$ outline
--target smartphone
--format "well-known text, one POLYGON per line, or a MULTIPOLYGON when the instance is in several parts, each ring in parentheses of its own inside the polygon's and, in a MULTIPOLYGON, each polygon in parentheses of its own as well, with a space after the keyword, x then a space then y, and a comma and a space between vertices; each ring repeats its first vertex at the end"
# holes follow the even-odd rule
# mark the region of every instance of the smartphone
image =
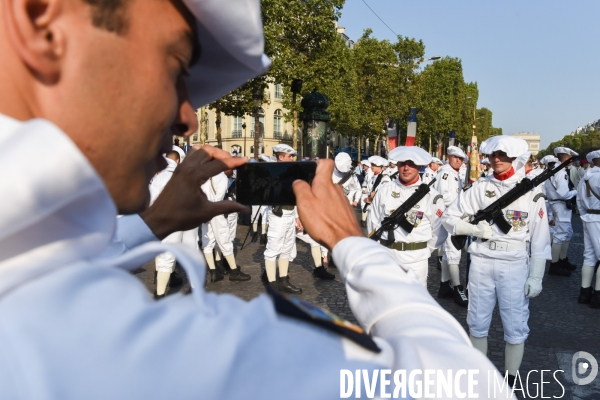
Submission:
POLYGON ((312 184, 316 171, 317 163, 312 161, 302 161, 300 162, 279 162, 249 163, 237 169, 236 188, 236 200, 240 203, 246 205, 296 205, 296 199, 292 189, 292 185, 294 181, 300 179, 312 184))

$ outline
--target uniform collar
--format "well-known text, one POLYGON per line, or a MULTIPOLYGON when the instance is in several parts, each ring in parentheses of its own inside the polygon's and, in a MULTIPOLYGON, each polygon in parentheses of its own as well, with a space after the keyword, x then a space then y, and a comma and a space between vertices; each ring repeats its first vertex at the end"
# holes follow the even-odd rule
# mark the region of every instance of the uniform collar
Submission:
POLYGON ((506 180, 513 176, 515 173, 514 169, 512 166, 509 170, 501 174, 497 174, 494 172, 493 174, 495 179, 502 181, 506 180))
POLYGON ((89 162, 67 135, 49 121, 38 119, 20 122, 0 114, 1 149, 0 165, 4 171, 11 171, 9 179, 0 180, 0 190, 4 207, 0 207, 0 294, 30 279, 34 279, 51 269, 78 261, 92 258, 103 250, 111 241, 116 224, 116 208, 104 184, 89 162))

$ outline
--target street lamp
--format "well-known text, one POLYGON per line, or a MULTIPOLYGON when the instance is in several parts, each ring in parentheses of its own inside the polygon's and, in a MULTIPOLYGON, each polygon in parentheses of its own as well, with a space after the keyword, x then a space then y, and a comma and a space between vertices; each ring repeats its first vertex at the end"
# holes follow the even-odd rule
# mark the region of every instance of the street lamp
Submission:
POLYGON ((245 122, 243 122, 242 127, 244 131, 244 145, 243 156, 246 157, 246 128, 247 126, 245 122))
POLYGON ((258 88, 253 92, 254 114, 255 121, 254 145, 254 158, 258 161, 259 151, 259 143, 260 129, 259 114, 259 110, 262 104, 263 100, 263 92, 262 88, 258 88))

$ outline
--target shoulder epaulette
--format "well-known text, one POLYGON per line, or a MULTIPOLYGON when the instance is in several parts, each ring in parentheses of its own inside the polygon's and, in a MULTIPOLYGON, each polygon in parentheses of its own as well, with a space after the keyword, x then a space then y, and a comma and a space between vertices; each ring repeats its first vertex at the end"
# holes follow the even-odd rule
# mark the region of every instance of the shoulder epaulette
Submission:
POLYGON ((539 193, 534 197, 533 202, 535 203, 541 198, 547 199, 547 198, 543 193, 539 193))
POLYGON ((433 203, 434 204, 436 204, 439 199, 443 199, 443 196, 439 194, 434 198, 433 203))

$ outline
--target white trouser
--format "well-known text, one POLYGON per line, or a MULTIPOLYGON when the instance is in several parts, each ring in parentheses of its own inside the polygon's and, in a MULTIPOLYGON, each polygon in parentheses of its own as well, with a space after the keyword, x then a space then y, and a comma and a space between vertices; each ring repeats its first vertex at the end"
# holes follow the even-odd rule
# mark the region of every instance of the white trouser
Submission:
POLYGON ((219 215, 210 220, 208 223, 202 224, 202 241, 203 253, 208 254, 212 253, 216 243, 225 257, 229 255, 233 254, 233 243, 230 239, 230 228, 227 220, 223 215, 219 215))
POLYGON ((528 277, 528 270, 527 259, 519 261, 510 261, 471 254, 471 259, 468 288, 469 292, 469 301, 467 319, 471 335, 477 338, 488 336, 489 329, 494 308, 497 300, 504 331, 504 340, 510 344, 520 344, 525 342, 529 333, 529 328, 527 324, 529 316, 529 302, 524 293, 525 283, 528 277))
POLYGON ((228 223, 230 236, 229 237, 229 242, 233 243, 236 237, 237 231, 237 225, 238 213, 232 213, 228 215, 227 220, 228 223))
MULTIPOLYGON (((169 252, 165 252, 158 255, 155 259, 156 270, 159 272, 172 273, 174 269, 175 262, 175 258, 173 254, 169 252)), ((183 236, 183 232, 174 232, 162 240, 163 243, 181 243, 183 236)))
POLYGON ((584 258, 583 265, 590 266, 594 266, 600 259, 600 222, 587 222, 583 221, 584 241, 584 258))
POLYGON ((268 219, 269 228, 267 232, 267 242, 264 256, 266 260, 275 261, 277 257, 293 260, 295 254, 296 224, 295 214, 284 211, 283 216, 279 217, 269 212, 268 219))
POLYGON ((455 248, 451 241, 451 236, 450 233, 442 246, 443 260, 448 262, 449 265, 456 265, 460 264, 461 254, 461 250, 455 248))
POLYGON ((324 246, 322 246, 313 239, 308 234, 303 231, 299 231, 296 233, 296 237, 301 240, 308 244, 311 248, 316 247, 320 247, 323 256, 327 255, 328 251, 324 246))
POLYGON ((182 239, 182 243, 183 243, 197 250, 199 249, 198 242, 199 239, 198 228, 195 228, 188 231, 183 232, 182 239))
MULTIPOLYGON (((428 259, 421 259, 423 260, 412 262, 401 262, 402 267, 414 273, 419 283, 421 283, 425 288, 427 287, 428 267, 428 259)), ((401 252, 396 250, 392 250, 396 257, 396 258, 400 258, 409 254, 414 252, 412 251, 405 251, 401 252)), ((406 259, 406 257, 403 258, 406 259)))
POLYGON ((260 216, 256 216, 258 214, 262 215, 262 224, 267 224, 268 212, 268 206, 252 206, 251 223, 258 223, 260 216))
POLYGON ((572 223, 571 219, 572 215, 572 211, 567 208, 564 202, 558 201, 554 201, 550 203, 552 210, 555 223, 555 230, 553 238, 553 243, 558 244, 570 241, 573 235, 572 223))

